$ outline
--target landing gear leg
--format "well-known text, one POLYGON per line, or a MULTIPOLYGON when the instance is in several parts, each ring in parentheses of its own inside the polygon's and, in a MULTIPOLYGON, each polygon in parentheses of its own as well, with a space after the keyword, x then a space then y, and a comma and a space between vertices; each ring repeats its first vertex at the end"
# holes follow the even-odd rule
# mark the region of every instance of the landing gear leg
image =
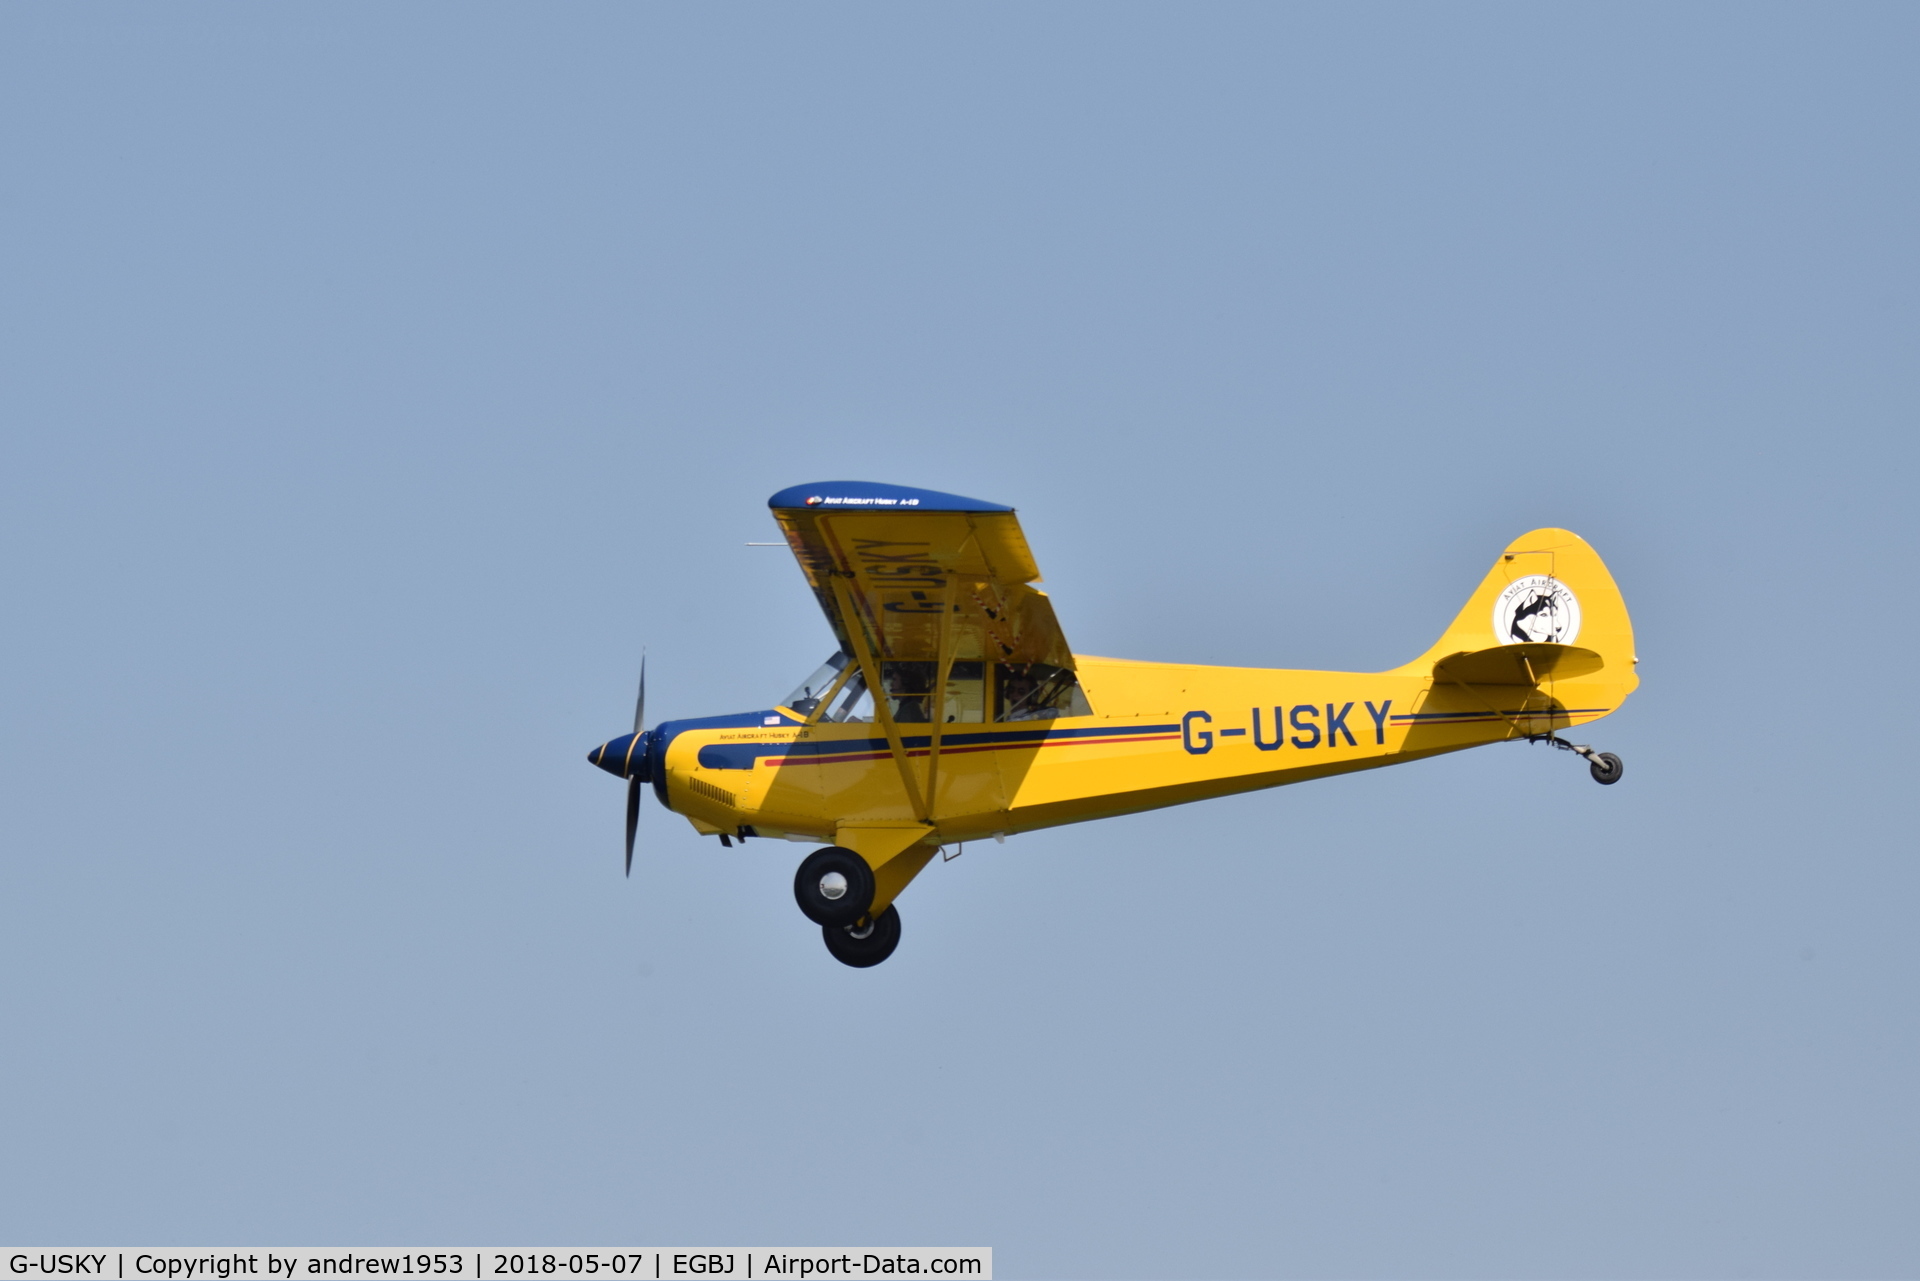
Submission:
POLYGON ((1588 760, 1592 779, 1603 785, 1610 785, 1619 781, 1623 774, 1623 764, 1619 756, 1610 752, 1596 752, 1589 746, 1570 743, 1550 732, 1543 735, 1528 735, 1528 742, 1548 742, 1558 749, 1571 751, 1588 760))
POLYGON ((890 905, 878 917, 847 926, 823 925, 822 932, 824 941, 830 953, 845 965, 857 968, 865 968, 878 965, 892 954, 899 942, 901 930, 900 919, 895 907, 890 905))

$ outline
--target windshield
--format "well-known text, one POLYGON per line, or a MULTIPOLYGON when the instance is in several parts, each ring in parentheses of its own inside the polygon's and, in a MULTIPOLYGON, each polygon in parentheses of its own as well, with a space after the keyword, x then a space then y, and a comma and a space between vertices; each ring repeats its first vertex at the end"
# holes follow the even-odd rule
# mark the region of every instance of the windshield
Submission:
POLYGON ((804 717, 810 715, 839 679, 844 669, 851 660, 844 652, 836 652, 786 698, 781 704, 804 717))
POLYGON ((868 721, 872 719, 872 700, 867 697, 864 679, 855 666, 849 673, 852 660, 844 652, 836 652, 812 675, 797 688, 782 704, 801 717, 829 722, 868 721), (818 713, 822 701, 832 700, 833 706, 823 713, 818 713))

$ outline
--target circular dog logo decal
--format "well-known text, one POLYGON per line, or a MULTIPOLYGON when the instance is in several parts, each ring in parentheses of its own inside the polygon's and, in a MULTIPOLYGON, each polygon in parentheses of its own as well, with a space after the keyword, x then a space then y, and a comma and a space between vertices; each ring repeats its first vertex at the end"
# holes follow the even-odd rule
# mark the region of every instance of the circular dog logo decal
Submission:
POLYGON ((1580 608, 1576 597, 1564 584, 1549 576, 1533 575, 1516 580, 1501 593, 1494 606, 1492 622, 1494 633, 1501 643, 1543 643, 1572 644, 1580 628, 1580 608))

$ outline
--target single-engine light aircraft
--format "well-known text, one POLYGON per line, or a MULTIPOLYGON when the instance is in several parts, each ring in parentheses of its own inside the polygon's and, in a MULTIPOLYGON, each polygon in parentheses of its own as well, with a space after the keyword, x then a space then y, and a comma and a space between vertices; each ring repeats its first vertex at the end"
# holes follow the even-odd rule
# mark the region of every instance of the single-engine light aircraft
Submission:
POLYGON ((768 503, 839 643, 835 653, 776 707, 644 726, 644 661, 633 730, 592 750, 589 761, 628 782, 626 864, 631 869, 641 787, 723 845, 752 836, 819 844, 798 866, 794 895, 835 958, 852 967, 874 966, 892 954, 901 933, 897 897, 943 847, 1385 766, 1500 741, 1544 741, 1581 755, 1602 785, 1622 777, 1621 759, 1558 736, 1616 710, 1638 684, 1631 626, 1623 600, 1598 554, 1571 531, 1539 528, 1511 542, 1438 642, 1411 663, 1379 674, 1223 667, 1133 661, 1074 654, 1063 635, 1013 508, 945 493, 867 482, 824 482, 781 490, 768 503))

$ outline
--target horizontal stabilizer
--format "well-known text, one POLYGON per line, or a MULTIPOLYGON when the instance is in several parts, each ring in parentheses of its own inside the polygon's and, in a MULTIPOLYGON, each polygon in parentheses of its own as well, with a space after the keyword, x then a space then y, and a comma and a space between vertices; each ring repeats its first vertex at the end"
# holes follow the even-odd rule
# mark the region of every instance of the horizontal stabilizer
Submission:
POLYGON ((1436 661, 1434 668, 1435 678, 1472 686, 1510 686, 1533 687, 1550 678, 1571 679, 1589 675, 1602 669, 1604 662, 1600 654, 1590 649, 1550 643, 1519 643, 1454 654, 1436 661))

